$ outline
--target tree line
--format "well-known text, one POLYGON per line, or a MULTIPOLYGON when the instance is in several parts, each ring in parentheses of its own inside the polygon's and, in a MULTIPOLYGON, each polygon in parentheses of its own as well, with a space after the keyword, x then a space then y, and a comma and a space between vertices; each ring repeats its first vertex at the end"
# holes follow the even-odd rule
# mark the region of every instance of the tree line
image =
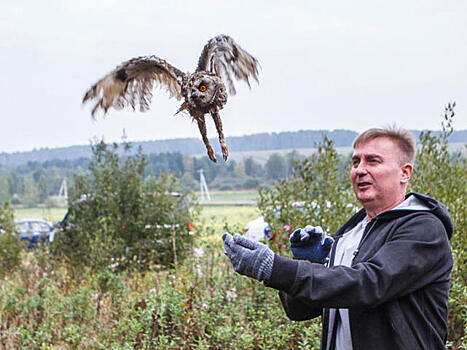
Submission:
MULTIPOLYGON (((178 152, 169 152, 145 154, 146 166, 142 176, 144 180, 151 175, 157 177, 164 173, 170 172, 179 178, 183 191, 190 191, 199 189, 200 170, 203 170, 206 181, 210 189, 226 190, 255 189, 258 185, 267 186, 277 180, 288 178, 293 172, 293 162, 304 157, 298 151, 293 151, 286 154, 272 153, 263 165, 251 157, 240 161, 230 160, 226 162, 213 163, 206 157, 196 157, 178 152)), ((67 180, 68 185, 72 185, 76 176, 85 174, 89 171, 90 159, 82 157, 74 160, 65 160, 31 161, 14 167, 0 166, 0 202, 10 201, 14 205, 22 205, 30 207, 40 204, 55 206, 56 204, 52 198, 58 195, 63 179, 67 180)), ((118 153, 120 147, 114 143, 114 147, 118 153)), ((124 146, 133 149, 131 143, 124 146)))
MULTIPOLYGON (((337 129, 335 130, 305 130, 271 133, 258 133, 249 135, 226 137, 226 141, 230 151, 235 152, 252 151, 314 148, 325 136, 332 141, 335 147, 349 147, 357 135, 356 131, 337 129)), ((26 152, 0 153, 0 166, 14 167, 31 162, 41 162, 63 160, 71 161, 91 158, 92 154, 91 145, 83 145, 57 148, 42 148, 26 152)), ((180 138, 174 139, 134 142, 134 152, 141 147, 143 153, 147 154, 158 153, 176 153, 192 155, 204 154, 205 150, 202 140, 195 138, 180 138)), ((467 130, 459 130, 452 133, 449 137, 449 143, 467 142, 467 130)), ((216 153, 220 153, 217 139, 210 139, 216 153)), ((417 139, 421 132, 420 130, 411 130, 417 139)), ((440 135, 441 131, 433 131, 432 134, 436 137, 440 135)))
MULTIPOLYGON (((173 140, 114 144, 115 151, 124 157, 140 152, 146 156, 147 166, 143 175, 145 179, 150 175, 158 176, 163 173, 169 172, 179 176, 183 191, 195 190, 199 188, 199 173, 202 169, 209 188, 223 190, 255 189, 260 185, 267 187, 277 180, 286 179, 293 173, 294 162, 305 157, 297 151, 271 154, 264 165, 251 157, 240 161, 230 160, 226 162, 213 163, 205 156, 201 157, 185 153, 190 150, 204 154, 204 147, 198 139, 177 139, 173 140), (195 146, 196 142, 200 143, 199 149, 195 146), (184 148, 183 152, 175 149, 184 148), (160 151, 161 149, 174 151, 160 151)), ((92 146, 75 146, 64 149, 40 150, 11 154, 0 153, 0 202, 10 201, 14 205, 35 206, 39 204, 56 205, 51 198, 57 195, 64 179, 71 185, 75 175, 87 172, 92 154, 92 146), (52 156, 57 158, 47 159, 52 156)), ((356 133, 348 130, 320 131, 303 130, 294 132, 268 133, 228 138, 230 150, 240 151, 255 150, 314 148, 325 137, 332 142, 335 147, 350 146, 356 133)), ((449 142, 467 142, 467 129, 453 132, 448 136, 449 142)), ((344 172, 345 160, 341 158, 339 169, 344 172)), ((435 131, 430 133, 438 138, 441 132, 435 131)), ((420 131, 413 131, 416 137, 420 136, 420 131)), ((217 142, 212 143, 217 146, 217 142)))

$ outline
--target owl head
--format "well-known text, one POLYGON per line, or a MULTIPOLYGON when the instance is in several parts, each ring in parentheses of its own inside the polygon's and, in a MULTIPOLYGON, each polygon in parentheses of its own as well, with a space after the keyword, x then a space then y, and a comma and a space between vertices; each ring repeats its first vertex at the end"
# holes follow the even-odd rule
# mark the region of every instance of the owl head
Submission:
POLYGON ((183 90, 185 97, 191 111, 198 111, 206 113, 214 109, 218 110, 221 109, 227 100, 227 96, 225 86, 220 78, 216 75, 205 72, 196 72, 188 78, 188 80, 183 90))

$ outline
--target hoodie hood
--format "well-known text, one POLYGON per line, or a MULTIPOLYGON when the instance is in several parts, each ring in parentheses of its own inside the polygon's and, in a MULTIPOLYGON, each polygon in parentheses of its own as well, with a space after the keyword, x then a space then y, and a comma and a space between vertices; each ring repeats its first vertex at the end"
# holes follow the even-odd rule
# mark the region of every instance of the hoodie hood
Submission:
POLYGON ((411 192, 406 195, 406 199, 411 195, 416 197, 426 205, 431 213, 440 219, 444 226, 449 239, 452 237, 454 229, 453 224, 448 212, 447 208, 440 202, 432 198, 425 195, 414 192, 411 192))
MULTIPOLYGON (((454 229, 452 222, 447 209, 442 203, 432 198, 422 194, 414 192, 406 193, 406 199, 410 196, 415 196, 420 201, 421 201, 426 208, 421 210, 429 212, 437 217, 443 224, 449 239, 452 237, 454 229)), ((402 209, 390 210, 377 215, 374 219, 383 220, 397 218, 414 212, 414 209, 408 209, 400 208, 402 209)), ((366 212, 364 208, 359 211, 335 234, 336 236, 341 235, 366 217, 366 212)))

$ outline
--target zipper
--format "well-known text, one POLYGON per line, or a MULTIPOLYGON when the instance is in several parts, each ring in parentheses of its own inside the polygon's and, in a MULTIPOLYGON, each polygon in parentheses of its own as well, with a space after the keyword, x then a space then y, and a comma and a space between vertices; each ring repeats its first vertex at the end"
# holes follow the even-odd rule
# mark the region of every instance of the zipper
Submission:
POLYGON ((340 236, 335 237, 335 240, 332 247, 331 251, 331 255, 329 260, 327 261, 326 266, 326 267, 330 267, 334 266, 335 254, 336 254, 337 244, 339 240, 342 236, 343 235, 338 235, 340 236))
POLYGON ((353 253, 352 263, 354 261, 358 254, 362 245, 368 237, 370 233, 370 232, 374 227, 376 223, 378 220, 378 218, 374 218, 372 223, 370 220, 370 225, 367 226, 364 231, 363 236, 357 248, 353 253))

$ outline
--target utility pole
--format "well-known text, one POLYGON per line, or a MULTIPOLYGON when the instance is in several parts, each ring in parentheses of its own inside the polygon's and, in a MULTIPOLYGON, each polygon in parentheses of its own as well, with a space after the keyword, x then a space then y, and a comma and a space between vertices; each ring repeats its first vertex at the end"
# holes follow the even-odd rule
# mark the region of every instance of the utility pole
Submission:
POLYGON ((67 183, 66 178, 64 178, 61 184, 61 186, 59 190, 58 196, 66 199, 68 198, 67 191, 67 183))
POLYGON ((203 200, 211 201, 211 197, 210 197, 206 181, 204 175, 204 171, 205 170, 201 169, 198 171, 200 174, 200 200, 205 201, 203 200))

